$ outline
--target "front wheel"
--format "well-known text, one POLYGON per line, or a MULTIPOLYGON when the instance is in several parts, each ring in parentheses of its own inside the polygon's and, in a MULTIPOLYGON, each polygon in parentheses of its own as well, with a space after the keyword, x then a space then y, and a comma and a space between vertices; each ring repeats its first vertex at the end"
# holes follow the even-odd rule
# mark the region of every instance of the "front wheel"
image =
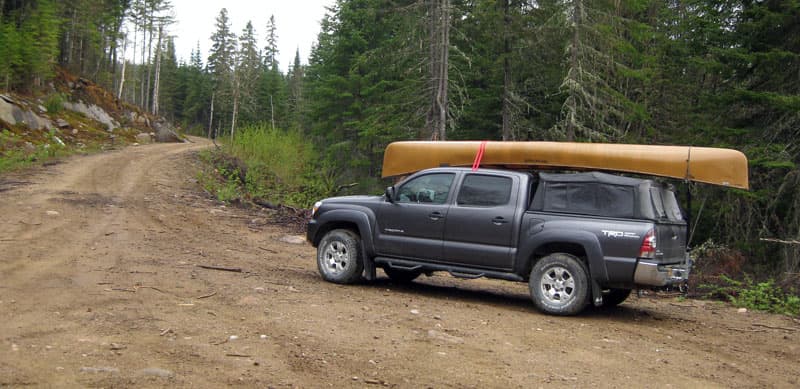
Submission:
POLYGON ((357 282, 361 279, 364 267, 361 249, 360 237, 352 231, 343 229, 337 229, 326 233, 319 244, 317 254, 317 259, 318 269, 323 279, 330 282, 342 284, 349 284, 357 282))
POLYGON ((533 302, 538 309, 546 313, 557 315, 575 315, 582 311, 587 305, 589 301, 589 289, 588 272, 584 263, 573 255, 562 253, 555 253, 547 256, 538 261, 533 267, 530 274, 529 287, 533 302))

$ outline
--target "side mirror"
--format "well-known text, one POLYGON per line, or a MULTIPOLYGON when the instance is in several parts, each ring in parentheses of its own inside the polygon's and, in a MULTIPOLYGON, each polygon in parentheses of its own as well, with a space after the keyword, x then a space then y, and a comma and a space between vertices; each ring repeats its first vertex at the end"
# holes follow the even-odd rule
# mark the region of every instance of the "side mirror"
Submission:
POLYGON ((385 196, 388 202, 393 203, 395 202, 395 188, 394 186, 390 186, 386 188, 385 192, 385 196))

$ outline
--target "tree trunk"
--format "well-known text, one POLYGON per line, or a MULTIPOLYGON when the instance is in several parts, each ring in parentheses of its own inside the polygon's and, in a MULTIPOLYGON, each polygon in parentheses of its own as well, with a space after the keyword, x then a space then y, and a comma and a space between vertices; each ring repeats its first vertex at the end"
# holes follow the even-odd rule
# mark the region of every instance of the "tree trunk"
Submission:
POLYGON ((151 8, 149 16, 148 26, 149 34, 148 44, 147 48, 148 54, 146 67, 147 65, 146 91, 144 104, 144 108, 150 106, 151 91, 152 83, 152 74, 153 70, 152 59, 152 47, 154 28, 154 21, 153 8, 151 8))
POLYGON ((510 41, 511 27, 511 16, 510 12, 511 0, 502 0, 504 16, 503 41, 503 67, 504 81, 503 94, 502 117, 502 140, 507 141, 514 140, 514 136, 511 122, 511 111, 512 73, 510 58, 511 52, 510 41))
MULTIPOLYGON (((117 94, 117 100, 122 99, 123 92, 124 88, 126 67, 127 61, 126 57, 127 51, 127 44, 128 42, 127 37, 127 33, 124 38, 123 46, 122 50, 124 51, 122 56, 123 60, 120 72, 120 77, 118 85, 117 94)), ((116 69, 116 58, 113 65, 116 69)), ((117 56, 115 52, 115 58, 117 56)))
POLYGON ((155 79, 153 89, 153 93, 152 112, 155 116, 159 114, 159 100, 160 84, 161 62, 161 48, 163 28, 159 27, 158 43, 156 49, 156 62, 155 79))
POLYGON ((270 100, 271 118, 271 127, 274 131, 275 127, 274 112, 273 97, 274 96, 270 95, 270 100))
POLYGON ((215 92, 212 92, 212 96, 210 106, 210 115, 208 133, 208 137, 210 140, 212 133, 213 124, 214 110, 215 92))
POLYGON ((231 141, 234 141, 235 130, 239 105, 239 99, 240 89, 239 91, 240 86, 238 80, 235 79, 234 82, 233 101, 232 118, 230 134, 231 134, 231 141))
POLYGON ((427 117, 427 126, 430 132, 430 140, 446 140, 446 133, 448 114, 449 49, 450 15, 450 0, 430 0, 429 7, 430 60, 430 74, 431 104, 427 117))
POLYGON ((136 68, 136 61, 138 38, 138 27, 134 22, 134 27, 133 48, 133 54, 131 62, 133 66, 132 71, 132 83, 133 87, 131 88, 131 92, 129 92, 130 99, 129 97, 128 101, 135 104, 136 96, 135 90, 136 68))
POLYGON ((146 13, 143 13, 145 19, 142 23, 142 36, 141 59, 141 66, 139 66, 140 76, 140 98, 139 105, 146 110, 148 105, 145 105, 145 96, 146 92, 145 81, 145 77, 143 71, 143 67, 147 66, 146 63, 146 59, 145 55, 147 47, 147 34, 146 13))
MULTIPOLYGON (((579 82, 578 75, 580 71, 580 66, 578 52, 578 46, 580 43, 580 32, 581 18, 583 11, 582 4, 582 0, 573 0, 573 14, 572 18, 573 30, 572 44, 570 50, 570 64, 568 78, 572 78, 571 82, 575 85, 579 82)), ((567 98, 566 141, 574 141, 576 136, 577 119, 577 101, 576 96, 572 95, 567 98)))

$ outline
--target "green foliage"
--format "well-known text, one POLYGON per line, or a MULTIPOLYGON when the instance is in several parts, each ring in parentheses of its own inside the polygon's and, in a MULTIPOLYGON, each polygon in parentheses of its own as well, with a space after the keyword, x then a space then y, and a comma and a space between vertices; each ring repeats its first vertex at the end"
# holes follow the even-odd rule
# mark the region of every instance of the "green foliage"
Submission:
POLYGON ((721 280, 724 284, 717 286, 703 285, 710 290, 712 295, 720 296, 727 299, 735 306, 781 314, 792 315, 796 316, 800 314, 800 298, 796 294, 786 293, 771 279, 767 281, 757 283, 748 277, 741 281, 722 275, 721 280))
POLYGON ((222 201, 247 200, 265 201, 274 204, 280 204, 300 208, 308 208, 317 200, 332 195, 335 188, 335 176, 331 169, 327 169, 319 164, 312 146, 302 135, 294 131, 273 130, 269 125, 264 124, 242 128, 233 142, 225 146, 223 151, 204 153, 204 159, 215 167, 215 174, 203 173, 198 177, 206 190, 222 201))
MULTIPOLYGON (((58 138, 52 129, 47 135, 48 143, 37 145, 29 149, 18 147, 10 147, 6 150, 0 149, 0 173, 21 169, 26 167, 69 155, 75 151, 70 149, 58 138)), ((25 141, 7 130, 3 130, 0 134, 0 145, 23 144, 25 141)))
POLYGON ((52 76, 58 54, 59 28, 61 21, 57 14, 57 3, 52 0, 37 1, 35 6, 12 9, 0 26, 0 76, 2 80, 4 89, 18 88, 24 90, 30 90, 35 86, 41 86, 43 81, 52 76))
POLYGON ((44 106, 46 109, 48 114, 52 115, 56 115, 62 112, 64 108, 64 104, 67 100, 65 95, 61 93, 54 93, 47 96, 44 101, 44 106))

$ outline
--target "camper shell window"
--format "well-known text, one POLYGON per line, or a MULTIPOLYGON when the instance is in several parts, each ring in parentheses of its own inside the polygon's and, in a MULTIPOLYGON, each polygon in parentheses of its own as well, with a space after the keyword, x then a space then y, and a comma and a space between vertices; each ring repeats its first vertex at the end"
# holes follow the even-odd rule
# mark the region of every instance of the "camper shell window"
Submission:
POLYGON ((571 213, 604 217, 657 219, 665 217, 672 219, 681 214, 673 193, 650 180, 631 178, 596 172, 583 173, 557 174, 539 173, 540 180, 530 210, 565 213, 571 213))

